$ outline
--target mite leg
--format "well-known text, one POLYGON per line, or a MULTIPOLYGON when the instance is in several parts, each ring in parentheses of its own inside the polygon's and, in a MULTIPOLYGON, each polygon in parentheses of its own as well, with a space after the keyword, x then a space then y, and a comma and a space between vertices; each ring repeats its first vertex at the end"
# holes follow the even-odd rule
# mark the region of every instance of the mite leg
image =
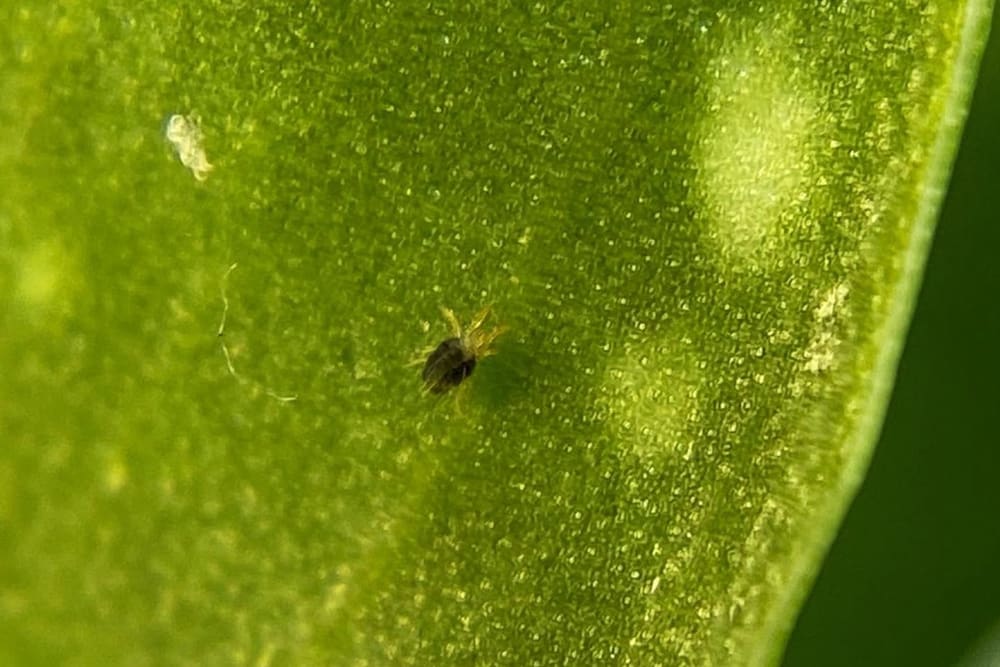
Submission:
POLYGON ((411 357, 409 361, 405 364, 407 368, 408 367, 413 367, 422 365, 426 363, 428 357, 433 350, 433 348, 428 348, 424 351, 420 351, 416 356, 411 357))
POLYGON ((488 317, 491 311, 491 306, 486 306, 477 313, 469 325, 469 329, 470 333, 479 329, 488 317))
POLYGON ((442 306, 440 309, 444 317, 452 328, 455 338, 462 338, 462 328, 460 323, 452 310, 442 306))
POLYGON ((500 326, 495 328, 487 334, 483 334, 477 342, 477 356, 482 358, 494 355, 497 352, 490 347, 497 338, 510 329, 506 326, 500 326))
POLYGON ((456 416, 463 417, 464 413, 462 407, 463 401, 468 389, 468 384, 467 382, 457 386, 453 392, 454 397, 453 400, 454 401, 453 405, 456 416))

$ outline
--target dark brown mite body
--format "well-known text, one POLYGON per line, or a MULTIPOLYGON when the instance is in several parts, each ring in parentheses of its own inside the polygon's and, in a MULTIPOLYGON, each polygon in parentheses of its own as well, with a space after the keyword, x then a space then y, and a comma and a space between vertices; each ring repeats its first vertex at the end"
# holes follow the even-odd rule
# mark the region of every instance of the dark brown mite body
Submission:
POLYGON ((451 338, 440 343, 428 357, 422 373, 422 378, 428 391, 434 394, 441 394, 458 385, 471 375, 476 365, 476 358, 465 348, 460 338, 451 338))
POLYGON ((423 367, 422 378, 425 391, 434 394, 442 394, 459 385, 471 375, 480 360, 495 353, 491 346, 494 340, 507 329, 501 326, 486 331, 483 326, 491 310, 487 307, 480 311, 465 330, 451 310, 442 307, 442 313, 450 325, 454 335, 444 340, 429 352, 423 367))

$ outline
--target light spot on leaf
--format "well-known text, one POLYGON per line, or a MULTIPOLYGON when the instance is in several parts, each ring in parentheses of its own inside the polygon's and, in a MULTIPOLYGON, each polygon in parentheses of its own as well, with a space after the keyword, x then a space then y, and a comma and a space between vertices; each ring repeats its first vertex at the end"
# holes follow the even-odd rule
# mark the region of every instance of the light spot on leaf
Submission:
POLYGON ((661 457, 675 455, 684 460, 692 455, 695 439, 694 434, 701 419, 701 399, 703 372, 697 365, 697 360, 683 351, 643 344, 641 354, 627 348, 624 355, 609 365, 600 402, 609 413, 609 422, 622 442, 631 445, 633 453, 643 460, 654 462, 661 457))
POLYGON ((74 277, 76 273, 73 269, 75 262, 62 245, 54 240, 44 241, 25 251, 17 265, 15 293, 17 299, 27 312, 36 317, 44 318, 69 313, 73 302, 72 297, 79 283, 74 277))
POLYGON ((40 306, 49 303, 57 291, 59 280, 59 262, 56 249, 51 244, 42 244, 26 254, 20 266, 19 294, 24 301, 33 306, 40 306))
POLYGON ((711 226, 710 237, 727 260, 736 260, 737 270, 763 265, 767 269, 804 225, 807 186, 812 179, 819 103, 811 90, 811 83, 794 58, 795 50, 780 31, 758 26, 730 41, 731 46, 709 64, 707 75, 707 104, 694 154, 700 173, 694 190, 706 209, 711 226))
MULTIPOLYGON (((347 599, 347 584, 341 581, 334 584, 328 588, 324 602, 324 611, 329 614, 336 613, 340 611, 347 599)), ((345 567, 344 570, 350 570, 345 567)))
POLYGON ((120 491, 128 481, 128 471, 123 461, 116 457, 107 463, 104 473, 104 478, 105 488, 111 493, 116 493, 120 491))

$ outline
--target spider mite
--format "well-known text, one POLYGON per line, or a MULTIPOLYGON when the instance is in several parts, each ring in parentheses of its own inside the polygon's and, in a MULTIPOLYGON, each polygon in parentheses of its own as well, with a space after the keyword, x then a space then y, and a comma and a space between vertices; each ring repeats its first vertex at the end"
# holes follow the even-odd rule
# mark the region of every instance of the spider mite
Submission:
POLYGON ((434 394, 442 394, 459 385, 472 374, 478 361, 496 352, 489 346, 507 329, 502 326, 495 327, 488 331, 483 326, 490 313, 490 307, 486 306, 478 313, 464 330, 453 312, 449 309, 441 307, 442 314, 452 328, 453 336, 444 340, 431 351, 426 359, 422 373, 422 378, 425 391, 434 394))

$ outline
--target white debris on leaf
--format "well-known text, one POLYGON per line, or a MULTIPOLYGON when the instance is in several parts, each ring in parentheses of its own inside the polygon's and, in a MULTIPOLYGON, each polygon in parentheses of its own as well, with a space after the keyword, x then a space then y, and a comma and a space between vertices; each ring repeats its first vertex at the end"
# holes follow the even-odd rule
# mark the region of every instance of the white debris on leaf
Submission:
POLYGON ((814 311, 814 334, 805 353, 805 360, 804 369, 812 373, 819 373, 827 371, 832 368, 836 360, 836 351, 840 344, 840 339, 835 333, 835 328, 839 320, 849 293, 848 287, 841 282, 828 290, 819 304, 814 311))
POLYGON ((811 373, 820 373, 828 370, 835 364, 835 351, 841 341, 830 332, 821 331, 810 343, 806 350, 804 368, 811 373))
POLYGON ((202 144, 203 136, 197 119, 192 116, 186 116, 177 114, 170 117, 167 123, 165 135, 167 139, 171 143, 183 165, 189 169, 198 181, 204 181, 213 167, 208 160, 202 144))
POLYGON ((827 321, 836 318, 839 313, 842 309, 846 301, 849 291, 848 287, 844 284, 840 283, 831 288, 825 295, 823 300, 815 310, 814 314, 817 321, 827 321))

